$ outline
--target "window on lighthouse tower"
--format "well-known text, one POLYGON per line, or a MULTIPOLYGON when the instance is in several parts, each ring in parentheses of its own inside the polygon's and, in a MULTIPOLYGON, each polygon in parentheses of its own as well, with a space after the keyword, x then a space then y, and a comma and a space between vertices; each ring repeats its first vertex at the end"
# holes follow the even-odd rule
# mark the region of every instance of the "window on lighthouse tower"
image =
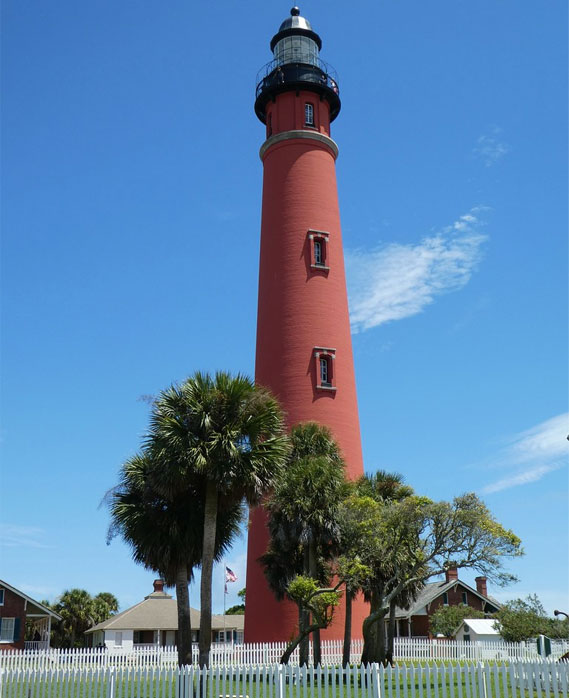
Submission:
POLYGON ((334 367, 335 349, 323 347, 314 347, 315 371, 316 389, 319 390, 336 392, 336 384, 334 367))
POLYGON ((317 265, 323 265, 322 242, 318 240, 314 240, 314 263, 317 265))
POLYGON ((314 106, 310 103, 306 103, 305 106, 305 125, 310 126, 314 126, 314 106))
POLYGON ((328 264, 328 245, 329 233, 327 232, 310 229, 308 231, 308 236, 310 260, 310 265, 312 269, 327 273, 329 269, 328 264))
POLYGON ((329 370, 328 361, 327 357, 320 357, 320 379, 321 385, 326 386, 330 386, 329 377, 329 370))

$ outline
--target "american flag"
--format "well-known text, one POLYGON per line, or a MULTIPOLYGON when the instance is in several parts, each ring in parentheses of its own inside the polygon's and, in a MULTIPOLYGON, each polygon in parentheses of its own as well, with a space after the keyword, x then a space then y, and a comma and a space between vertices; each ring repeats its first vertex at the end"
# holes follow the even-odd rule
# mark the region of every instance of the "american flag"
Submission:
POLYGON ((230 568, 226 566, 225 569, 225 583, 230 582, 232 583, 237 581, 237 576, 230 568))

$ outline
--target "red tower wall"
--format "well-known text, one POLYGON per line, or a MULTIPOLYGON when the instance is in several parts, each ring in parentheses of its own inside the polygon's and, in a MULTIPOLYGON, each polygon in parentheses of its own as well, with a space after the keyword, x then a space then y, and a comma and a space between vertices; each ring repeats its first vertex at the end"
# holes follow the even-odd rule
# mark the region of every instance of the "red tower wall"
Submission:
MULTIPOLYGON (((329 426, 341 449, 350 479, 363 475, 361 446, 335 170, 335 144, 329 140, 329 105, 313 92, 282 93, 267 107, 267 141, 261 150, 264 166, 255 382, 271 389, 283 406, 289 426, 306 421, 313 421, 329 426), (335 350, 331 366, 335 390, 318 388, 318 361, 314 354, 317 346, 335 350), (325 263, 329 269, 314 269, 309 230, 328 232, 325 263), (308 102, 314 105, 315 127, 304 126, 304 105, 308 102), (308 137, 300 137, 296 130, 303 130, 308 137)), ((245 642, 288 640, 293 635, 298 621, 296 607, 289 602, 277 603, 266 582, 258 558, 267 550, 268 534, 264 510, 256 508, 250 516, 247 573, 247 610, 245 620, 245 642)), ((343 638, 344 605, 336 611, 333 625, 322 634, 325 639, 343 638)), ((354 604, 353 635, 361 636, 361 622, 367 613, 365 604, 360 600, 354 604)))

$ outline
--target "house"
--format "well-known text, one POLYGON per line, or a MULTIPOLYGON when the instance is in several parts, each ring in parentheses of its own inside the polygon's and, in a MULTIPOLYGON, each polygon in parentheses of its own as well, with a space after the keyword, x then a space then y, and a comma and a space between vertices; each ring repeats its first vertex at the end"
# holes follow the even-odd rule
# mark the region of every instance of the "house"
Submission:
POLYGON ((11 649, 47 649, 49 645, 52 620, 59 621, 61 616, 4 581, 0 580, 0 651, 11 649))
POLYGON ((494 629, 495 620, 490 618, 482 619, 464 619, 456 633, 455 640, 475 642, 479 641, 504 642, 498 630, 494 629))
MULTIPOLYGON (((109 618, 86 631, 87 642, 89 646, 105 646, 109 649, 131 649, 144 646, 175 646, 177 642, 178 627, 177 602, 172 596, 164 591, 164 581, 154 580, 154 591, 137 604, 109 618)), ((244 615, 212 615, 212 641, 243 643, 244 615)), ((199 638, 200 611, 191 608, 190 612, 193 642, 197 642, 199 638)))
POLYGON ((425 585, 409 608, 405 609, 396 608, 396 636, 405 637, 417 637, 430 638, 429 621, 431 615, 441 606, 458 605, 467 605, 488 614, 493 614, 500 608, 500 604, 487 595, 487 577, 480 576, 475 579, 476 590, 458 578, 458 569, 450 568, 446 572, 444 581, 430 583, 425 585))

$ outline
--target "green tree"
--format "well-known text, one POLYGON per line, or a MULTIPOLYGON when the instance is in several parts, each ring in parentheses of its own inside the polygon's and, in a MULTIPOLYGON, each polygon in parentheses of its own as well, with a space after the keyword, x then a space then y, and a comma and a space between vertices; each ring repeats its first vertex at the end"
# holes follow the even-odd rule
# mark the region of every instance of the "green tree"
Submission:
POLYGON ((547 634, 550 627, 550 620, 536 594, 527 596, 525 600, 520 598, 504 603, 495 615, 496 621, 494 626, 506 642, 520 642, 535 638, 538 634, 547 634))
POLYGON ((198 372, 180 385, 174 385, 160 394, 154 403, 147 443, 155 459, 160 463, 157 473, 160 488, 167 497, 186 487, 196 474, 203 476, 205 483, 201 561, 199 666, 208 666, 211 641, 212 597, 212 575, 217 527, 220 509, 244 500, 250 505, 256 505, 272 486, 284 463, 288 450, 288 440, 285 434, 282 412, 276 400, 264 389, 255 385, 246 376, 218 372, 214 377, 198 372))
POLYGON ((429 627, 432 634, 437 635, 442 635, 448 638, 452 638, 455 634, 464 619, 471 618, 484 618, 485 614, 481 611, 468 606, 460 605, 440 606, 431 616, 429 620, 429 627))
POLYGON ((287 588, 287 596, 297 604, 299 608, 307 611, 310 621, 299 630, 299 634, 288 645, 280 660, 282 664, 287 664, 292 654, 298 645, 313 632, 329 626, 333 616, 333 611, 339 602, 339 595, 336 589, 320 588, 314 578, 298 575, 290 582, 287 588))
POLYGON ((72 648, 84 646, 84 632, 95 624, 105 620, 118 610, 118 602, 115 596, 107 592, 103 592, 93 597, 86 590, 75 588, 64 591, 60 597, 53 603, 42 600, 42 604, 53 610, 61 616, 62 620, 54 625, 51 637, 52 644, 56 647, 72 648))
MULTIPOLYGON (((121 536, 132 550, 133 560, 160 575, 168 586, 175 586, 176 590, 178 622, 178 662, 180 666, 192 664, 192 646, 190 605, 188 585, 193 576, 193 570, 201 561, 203 536, 205 480, 200 474, 186 480, 185 489, 180 489, 172 497, 166 497, 158 491, 155 482, 157 464, 153 461, 150 449, 146 450, 125 462, 121 470, 119 485, 108 494, 106 499, 111 513, 111 522, 108 534, 108 542, 117 535, 121 536)), ((221 560, 238 534, 240 523, 243 517, 243 508, 240 502, 235 502, 231 505, 221 509, 216 532, 215 555, 216 560, 221 560)))
POLYGON ((61 624, 62 636, 62 646, 71 648, 83 646, 83 633, 95 623, 93 601, 90 595, 86 590, 76 588, 64 591, 55 606, 55 610, 62 618, 61 624))
POLYGON ((240 604, 232 606, 226 610, 226 614, 229 615, 244 615, 245 613, 245 605, 243 604, 240 604))
POLYGON ((119 606, 118 600, 114 595, 108 592, 102 592, 93 597, 93 616, 95 625, 101 622, 118 612, 119 606))
MULTIPOLYGON (((411 486, 405 484, 405 479, 401 474, 388 472, 384 470, 380 470, 370 475, 366 474, 358 481, 356 490, 359 495, 371 497, 375 501, 383 505, 395 502, 399 502, 415 494, 411 486)), ((396 610, 397 606, 404 608, 409 606, 423 586, 422 582, 418 581, 404 588, 398 596, 392 598, 390 602, 387 632, 387 640, 386 659, 388 663, 393 663, 393 654, 396 619, 396 610)), ((343 653, 349 657, 349 647, 347 653, 345 648, 343 653)))
POLYGON ((386 654, 383 639, 383 625, 392 601, 415 584, 423 583, 433 576, 442 574, 448 566, 475 569, 499 584, 506 584, 515 578, 503 570, 503 559, 522 555, 520 539, 496 521, 483 503, 472 493, 455 498, 452 502, 435 502, 424 497, 412 496, 387 505, 382 505, 368 497, 356 498, 352 501, 361 536, 360 560, 373 571, 367 589, 370 600, 370 613, 363 623, 364 649, 361 662, 385 662, 386 654))
MULTIPOLYGON (((328 584, 329 571, 324 564, 334 556, 338 543, 338 507, 345 495, 346 489, 343 460, 329 429, 315 423, 302 423, 293 427, 290 434, 291 450, 286 467, 276 481, 274 490, 266 504, 269 515, 269 529, 271 536, 269 552, 261 559, 266 568, 272 564, 274 569, 268 572, 269 582, 280 597, 286 591, 290 599, 289 584, 302 568, 302 576, 312 578, 318 587, 328 584)), ((299 610, 299 627, 301 663, 305 663, 308 635, 304 630, 310 625, 314 638, 314 665, 321 664, 320 643, 320 626, 317 621, 310 623, 311 608, 309 603, 298 604, 299 610)))
POLYGON ((242 603, 232 606, 225 612, 229 615, 245 615, 245 598, 246 588, 242 588, 237 594, 240 599, 242 599, 242 603))

